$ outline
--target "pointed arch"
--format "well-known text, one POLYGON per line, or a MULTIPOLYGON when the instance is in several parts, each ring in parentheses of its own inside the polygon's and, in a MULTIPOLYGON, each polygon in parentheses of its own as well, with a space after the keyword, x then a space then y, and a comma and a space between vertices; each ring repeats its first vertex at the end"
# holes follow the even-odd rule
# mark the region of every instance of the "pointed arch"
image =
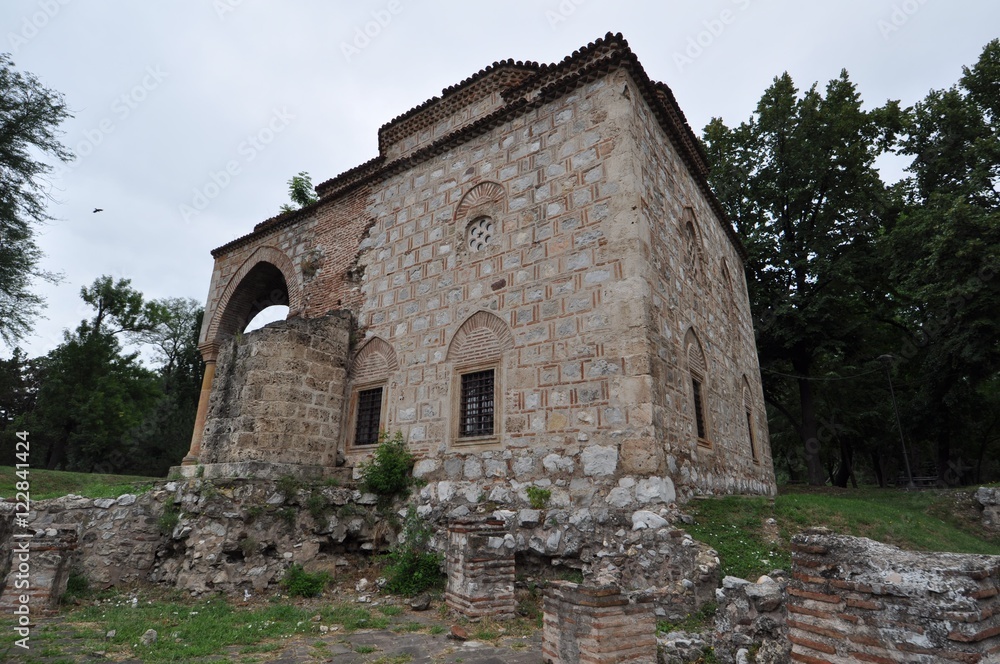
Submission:
POLYGON ((446 359, 459 365, 499 359, 503 353, 513 348, 514 340, 507 323, 497 315, 484 311, 478 311, 467 318, 454 335, 448 349, 446 359))
POLYGON ((355 356, 349 372, 351 379, 360 383, 364 383, 386 379, 388 375, 397 371, 399 366, 396 355, 391 345, 381 337, 375 336, 364 343, 355 356))
POLYGON ((742 382, 743 411, 745 416, 748 439, 752 459, 755 464, 760 464, 760 456, 758 448, 758 437, 756 427, 756 417, 750 384, 747 376, 743 373, 742 382))
POLYGON ((496 182, 488 181, 477 184, 464 194, 456 207, 454 217, 454 239, 460 255, 491 250, 501 245, 506 192, 503 186, 496 182))
POLYGON ((281 250, 271 245, 258 248, 247 258, 230 278, 215 306, 203 336, 203 344, 217 344, 225 338, 243 330, 258 312, 272 305, 288 305, 290 317, 302 310, 301 291, 297 272, 290 258, 281 250))
POLYGON ((700 342, 693 328, 689 328, 685 336, 685 353, 687 360, 687 366, 690 380, 692 413, 697 445, 704 448, 711 448, 710 435, 710 425, 706 403, 708 392, 708 368, 704 352, 700 342))
POLYGON ((454 219, 458 221, 470 216, 473 211, 480 210, 485 206, 502 208, 506 198, 506 191, 501 184, 491 181, 486 181, 476 185, 463 195, 456 208, 454 219))
POLYGON ((692 207, 686 206, 683 210, 680 222, 681 230, 682 252, 686 269, 690 272, 691 280, 700 281, 704 273, 704 252, 700 230, 692 207))

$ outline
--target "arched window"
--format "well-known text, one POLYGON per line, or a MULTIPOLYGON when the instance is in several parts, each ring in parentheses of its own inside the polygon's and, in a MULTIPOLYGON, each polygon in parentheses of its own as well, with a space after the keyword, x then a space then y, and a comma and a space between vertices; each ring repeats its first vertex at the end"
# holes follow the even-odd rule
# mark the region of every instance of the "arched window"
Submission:
POLYGON ((693 329, 689 329, 685 338, 685 347, 691 390, 691 401, 694 429, 698 445, 704 447, 711 447, 708 411, 706 405, 708 378, 707 363, 700 343, 693 329))
POLYGON ((748 440, 751 452, 752 459, 755 464, 760 463, 757 441, 754 412, 753 403, 749 383, 745 375, 743 377, 743 407, 747 429, 748 440))
POLYGON ((350 371, 350 378, 353 384, 351 396, 347 448, 361 448, 377 445, 380 432, 385 429, 386 416, 387 382, 389 375, 398 370, 398 363, 394 352, 389 343, 378 337, 374 337, 364 344, 353 360, 350 371))
POLYGON ((686 206, 683 211, 681 222, 682 244, 685 271, 692 281, 701 281, 704 269, 704 262, 701 241, 696 222, 693 209, 686 206))
POLYGON ((506 323, 496 315, 481 310, 470 316, 458 330, 450 343, 447 358, 454 368, 454 378, 452 390, 452 441, 456 444, 477 444, 498 442, 502 431, 502 362, 504 353, 513 347, 513 338, 506 323))

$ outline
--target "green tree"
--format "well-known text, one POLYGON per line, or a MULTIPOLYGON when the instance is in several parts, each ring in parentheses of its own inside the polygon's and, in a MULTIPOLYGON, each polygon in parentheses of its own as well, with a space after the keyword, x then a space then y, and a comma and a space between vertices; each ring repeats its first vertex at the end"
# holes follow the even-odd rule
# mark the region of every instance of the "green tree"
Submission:
POLYGON ((44 451, 46 468, 91 471, 99 466, 104 470, 119 470, 128 461, 122 445, 124 437, 142 423, 148 411, 155 405, 162 392, 157 374, 140 365, 137 352, 125 353, 119 335, 135 339, 160 325, 163 309, 161 305, 145 302, 140 293, 131 288, 129 280, 114 281, 105 275, 81 290, 81 298, 95 309, 94 317, 81 322, 75 333, 66 333, 64 342, 40 361, 39 387, 35 406, 28 418, 38 448, 44 451))
POLYGON ((289 192, 289 196, 292 201, 297 207, 286 204, 282 205, 281 210, 284 212, 288 212, 305 207, 320 200, 315 195, 311 177, 307 172, 303 171, 291 178, 288 182, 289 192))
POLYGON ((32 291, 32 282, 38 279, 57 283, 58 276, 39 267, 42 254, 35 241, 36 228, 49 218, 45 211, 46 192, 43 177, 51 168, 39 158, 50 157, 64 162, 70 155, 57 138, 57 127, 69 114, 61 95, 44 87, 32 74, 15 71, 10 55, 0 54, 0 338, 9 345, 31 331, 32 321, 44 304, 42 298, 32 291))
POLYGON ((796 430, 804 456, 807 480, 812 484, 824 484, 829 471, 823 466, 816 378, 835 377, 846 358, 864 346, 874 306, 884 297, 874 247, 884 216, 891 211, 890 199, 876 169, 875 160, 887 148, 898 125, 899 110, 895 103, 867 112, 845 70, 822 91, 815 85, 801 95, 788 74, 777 77, 764 93, 751 119, 732 129, 716 118, 704 130, 704 144, 712 166, 711 183, 748 249, 747 274, 767 401, 796 430))
POLYGON ((156 301, 165 313, 163 321, 155 330, 143 336, 144 342, 151 345, 159 363, 157 371, 160 381, 161 395, 154 406, 146 414, 142 423, 127 436, 124 445, 128 462, 122 471, 159 476, 165 475, 171 466, 177 465, 189 449, 201 388, 201 382, 204 366, 200 352, 197 347, 204 310, 192 299, 170 298, 156 301))
POLYGON ((950 481, 956 454, 981 459, 982 448, 953 449, 955 444, 990 438, 989 427, 978 433, 987 419, 973 405, 993 402, 1000 363, 1000 210, 1000 39, 986 45, 976 65, 965 69, 957 85, 947 90, 934 90, 907 112, 900 153, 912 157, 908 176, 898 187, 907 204, 897 222, 891 225, 885 241, 885 257, 898 305, 894 321, 904 338, 895 351, 900 377, 908 397, 903 407, 912 437, 932 439, 938 480, 950 481))

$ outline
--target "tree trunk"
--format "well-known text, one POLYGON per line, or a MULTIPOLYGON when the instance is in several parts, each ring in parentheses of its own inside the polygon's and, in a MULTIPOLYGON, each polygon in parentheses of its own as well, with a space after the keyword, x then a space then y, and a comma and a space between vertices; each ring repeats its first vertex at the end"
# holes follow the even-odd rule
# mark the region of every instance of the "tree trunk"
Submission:
POLYGON ((823 486, 826 479, 820 456, 821 444, 818 437, 818 424, 815 409, 815 402, 811 383, 807 378, 809 374, 811 359, 806 352, 797 352, 793 364, 796 373, 801 376, 798 380, 800 402, 801 424, 800 434, 804 445, 807 469, 808 483, 814 486, 823 486))
POLYGON ((836 474, 833 480, 833 485, 842 488, 846 488, 848 480, 853 480, 853 449, 851 444, 847 437, 837 436, 840 445, 840 464, 836 474))

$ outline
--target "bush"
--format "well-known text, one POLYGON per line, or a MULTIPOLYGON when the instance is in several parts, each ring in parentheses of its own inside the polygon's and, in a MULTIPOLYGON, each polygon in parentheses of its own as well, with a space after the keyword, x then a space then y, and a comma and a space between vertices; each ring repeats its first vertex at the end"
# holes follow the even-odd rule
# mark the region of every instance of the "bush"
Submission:
POLYGON ((441 572, 442 556, 430 550, 428 546, 432 532, 425 522, 416 514, 415 508, 411 505, 404 520, 401 540, 393 547, 388 555, 389 563, 385 569, 386 589, 390 592, 406 596, 414 596, 429 588, 441 585, 445 576, 441 572))
POLYGON ((180 520, 180 513, 172 502, 167 502, 164 506, 163 511, 157 522, 160 532, 166 536, 170 536, 180 520))
POLYGON ((281 582, 291 596, 314 597, 322 593, 326 585, 330 582, 331 578, 329 574, 325 572, 310 573, 305 571, 301 564, 294 563, 286 571, 281 582))
POLYGON ((415 459, 408 449, 401 433, 397 431, 390 439, 386 432, 380 432, 380 441, 371 461, 360 466, 362 485, 365 490, 378 495, 388 497, 407 494, 413 481, 411 472, 415 459))
POLYGON ((541 509, 547 506, 551 496, 551 490, 541 488, 534 486, 528 486, 526 491, 531 507, 535 509, 541 509))

